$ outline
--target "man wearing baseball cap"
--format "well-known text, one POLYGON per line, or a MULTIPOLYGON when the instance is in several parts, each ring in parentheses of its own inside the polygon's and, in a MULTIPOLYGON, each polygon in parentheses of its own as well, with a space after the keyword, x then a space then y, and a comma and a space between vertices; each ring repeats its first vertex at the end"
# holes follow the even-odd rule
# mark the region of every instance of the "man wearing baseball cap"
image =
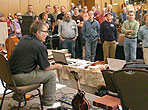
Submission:
POLYGON ((112 13, 108 12, 107 14, 106 12, 105 18, 106 16, 106 20, 105 21, 101 23, 100 30, 100 34, 101 42, 103 43, 103 47, 104 59, 105 63, 107 63, 107 58, 115 58, 116 45, 117 37, 117 29, 116 24, 113 20, 113 16, 112 13))

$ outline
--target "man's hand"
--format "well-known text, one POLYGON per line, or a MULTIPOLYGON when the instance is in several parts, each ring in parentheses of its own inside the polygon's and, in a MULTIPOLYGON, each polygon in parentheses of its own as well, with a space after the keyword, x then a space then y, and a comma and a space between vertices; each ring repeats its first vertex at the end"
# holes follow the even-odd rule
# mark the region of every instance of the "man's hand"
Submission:
POLYGON ((45 70, 45 71, 57 69, 55 70, 61 70, 63 66, 60 64, 53 64, 55 65, 51 65, 43 70, 45 70))
POLYGON ((58 25, 61 21, 60 19, 57 19, 57 20, 58 25))
POLYGON ((61 40, 62 41, 66 40, 64 39, 60 36, 59 37, 61 40))
POLYGON ((63 41, 66 39, 60 38, 62 42, 63 41))
POLYGON ((56 68, 55 66, 55 69, 60 70, 62 69, 63 65, 59 64, 55 64, 56 68))
POLYGON ((78 37, 75 37, 71 40, 75 41, 77 38, 78 37))
POLYGON ((127 35, 128 34, 133 32, 133 30, 126 30, 127 35))

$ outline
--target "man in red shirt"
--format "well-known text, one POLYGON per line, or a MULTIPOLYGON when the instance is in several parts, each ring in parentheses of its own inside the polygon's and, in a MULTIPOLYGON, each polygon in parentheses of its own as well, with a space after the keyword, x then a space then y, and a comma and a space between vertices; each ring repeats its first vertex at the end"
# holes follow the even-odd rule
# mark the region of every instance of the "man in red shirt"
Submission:
POLYGON ((100 15, 97 16, 96 19, 99 23, 100 25, 104 20, 105 22, 105 18, 106 10, 107 9, 103 8, 100 15))

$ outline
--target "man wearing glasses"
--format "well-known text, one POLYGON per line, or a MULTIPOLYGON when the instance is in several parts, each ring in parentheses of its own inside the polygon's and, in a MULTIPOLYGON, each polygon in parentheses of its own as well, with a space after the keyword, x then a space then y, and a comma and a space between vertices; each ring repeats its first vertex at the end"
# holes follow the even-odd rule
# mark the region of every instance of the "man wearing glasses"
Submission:
POLYGON ((135 15, 134 11, 129 11, 128 16, 128 20, 124 21, 123 25, 122 26, 121 31, 124 35, 125 33, 124 42, 124 50, 125 58, 126 62, 134 62, 132 61, 136 60, 136 56, 137 42, 137 33, 139 28, 139 24, 135 19, 135 15))
MULTIPOLYGON (((54 103, 55 94, 56 88, 56 76, 55 69, 58 70, 62 69, 62 65, 58 64, 51 65, 48 61, 48 55, 46 46, 43 43, 45 40, 48 34, 48 28, 47 24, 40 21, 37 21, 32 24, 30 28, 30 35, 22 37, 22 38, 18 44, 10 57, 9 62, 12 74, 15 81, 18 86, 24 86, 32 84, 40 83, 43 84, 43 89, 42 102, 45 110, 46 109, 50 108, 54 108, 56 107, 54 103), (39 67, 39 69, 35 69, 38 67, 39 67)), ((16 97, 19 95, 15 94, 13 96, 14 101, 15 100, 19 100, 20 99, 16 97)))

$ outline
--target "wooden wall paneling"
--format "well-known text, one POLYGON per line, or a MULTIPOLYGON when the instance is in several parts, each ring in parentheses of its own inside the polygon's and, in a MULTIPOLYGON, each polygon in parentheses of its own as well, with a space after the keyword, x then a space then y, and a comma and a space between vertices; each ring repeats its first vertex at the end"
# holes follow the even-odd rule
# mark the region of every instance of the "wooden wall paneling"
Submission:
POLYGON ((100 7, 100 11, 102 9, 101 4, 101 0, 95 0, 95 4, 96 4, 100 7))
POLYGON ((79 2, 79 0, 72 0, 72 1, 76 6, 79 2))
POLYGON ((40 13, 45 11, 45 7, 46 5, 50 5, 50 4, 49 0, 39 0, 39 5, 38 10, 39 8, 39 15, 40 13))
POLYGON ((37 15, 41 12, 39 6, 39 1, 41 0, 29 0, 29 5, 30 3, 33 7, 33 13, 34 11, 37 15))
POLYGON ((55 1, 51 0, 50 0, 50 4, 52 9, 51 10, 53 13, 53 7, 54 5, 58 5, 60 7, 61 6, 65 6, 67 11, 68 10, 70 9, 70 2, 71 4, 72 0, 53 0, 55 1))
POLYGON ((8 17, 7 16, 9 11, 9 6, 8 8, 9 4, 9 1, 7 0, 0 0, 0 12, 4 14, 4 16, 8 17))
POLYGON ((53 12, 53 7, 54 5, 58 5, 59 6, 63 4, 66 8, 65 3, 66 5, 65 1, 67 0, 53 0, 55 1, 51 0, 50 0, 51 12, 53 12))
POLYGON ((70 3, 72 3, 72 0, 67 0, 67 7, 68 11, 70 8, 70 3))
POLYGON ((20 10, 23 15, 27 10, 27 7, 29 3, 29 1, 27 0, 19 0, 20 10))
POLYGON ((105 5, 107 6, 107 5, 111 4, 111 1, 109 0, 102 0, 102 8, 106 8, 105 5))
POLYGON ((85 0, 81 0, 80 2, 82 7, 85 6, 85 0))
POLYGON ((95 3, 95 0, 85 0, 85 4, 88 8, 88 11, 90 11, 93 5, 94 7, 95 3))
POLYGON ((9 0, 9 12, 7 12, 12 14, 13 16, 15 12, 20 11, 20 7, 19 0, 9 0))
POLYGON ((118 16, 121 12, 123 10, 121 8, 121 4, 125 1, 121 0, 112 0, 113 10, 113 11, 117 13, 118 16))

